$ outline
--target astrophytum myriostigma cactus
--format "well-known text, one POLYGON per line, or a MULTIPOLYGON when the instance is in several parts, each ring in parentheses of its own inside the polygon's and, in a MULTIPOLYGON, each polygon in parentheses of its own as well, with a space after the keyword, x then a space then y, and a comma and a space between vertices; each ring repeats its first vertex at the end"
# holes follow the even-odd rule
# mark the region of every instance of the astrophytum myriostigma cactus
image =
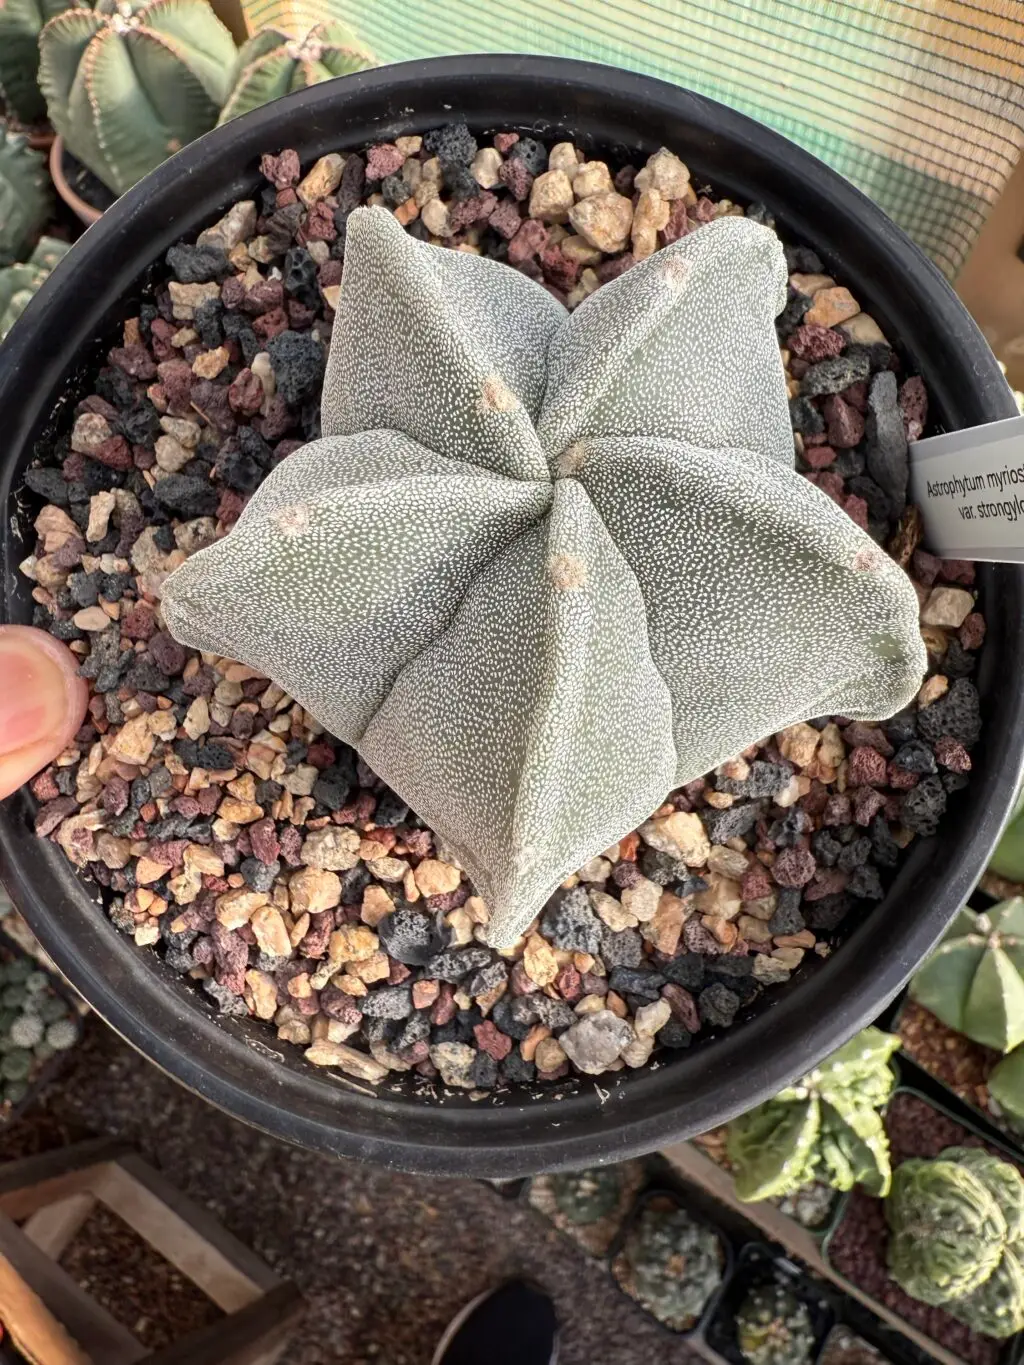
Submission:
POLYGON ((52 17, 70 7, 74 0, 0 0, 0 98, 8 114, 25 124, 40 123, 46 117, 46 105, 37 81, 38 57, 38 38, 43 25, 52 17))
POLYGON ((815 1351, 815 1335, 808 1307, 789 1287, 778 1283, 770 1282, 753 1286, 738 1309, 736 1316, 736 1339, 740 1352, 750 1365, 808 1365, 815 1351))
POLYGON ((911 980, 911 997, 948 1026, 978 1043, 1006 1053, 1024 1042, 1024 899, 1016 898, 1002 902, 983 914, 964 907, 937 950, 911 980))
POLYGON ((729 1123, 727 1151, 733 1170, 737 1195, 747 1202, 788 1195, 817 1180, 844 1191, 859 1183, 872 1195, 885 1196, 890 1182, 889 1148, 880 1112, 896 1082, 890 1059, 901 1043, 898 1037, 869 1026, 791 1087, 729 1123))
POLYGON ((256 492, 229 537, 191 557, 164 585, 165 621, 180 641, 238 659, 268 674, 362 757, 439 834, 490 906, 492 943, 513 943, 566 875, 641 823, 676 785, 699 776, 764 736, 811 715, 888 716, 913 698, 925 667, 916 596, 907 576, 827 497, 797 474, 774 319, 784 300, 787 267, 773 232, 741 217, 720 220, 664 249, 602 288, 572 313, 527 276, 490 259, 417 242, 383 209, 357 209, 349 219, 344 273, 321 406, 323 437, 281 462, 256 492))
POLYGON ((288 93, 374 65, 376 60, 358 41, 349 28, 335 20, 315 24, 301 38, 276 26, 262 29, 239 49, 233 87, 219 117, 220 124, 288 93))
POLYGON ((52 18, 41 31, 39 77, 51 122, 71 152, 115 193, 121 194, 176 151, 213 127, 229 90, 237 51, 230 34, 205 0, 98 0, 94 10, 76 6, 52 18))
POLYGON ((52 199, 44 155, 30 147, 26 138, 11 131, 6 123, 0 120, 0 267, 9 265, 27 254, 32 248, 51 211, 52 199))
POLYGON ((1016 1167, 983 1149, 958 1147, 944 1150, 936 1160, 909 1159, 897 1167, 885 1209, 890 1231, 887 1260, 891 1276, 907 1294, 929 1305, 941 1307, 975 1331, 1002 1338, 1024 1329, 1024 1267, 1020 1256, 1024 1231, 1024 1181, 1016 1167))

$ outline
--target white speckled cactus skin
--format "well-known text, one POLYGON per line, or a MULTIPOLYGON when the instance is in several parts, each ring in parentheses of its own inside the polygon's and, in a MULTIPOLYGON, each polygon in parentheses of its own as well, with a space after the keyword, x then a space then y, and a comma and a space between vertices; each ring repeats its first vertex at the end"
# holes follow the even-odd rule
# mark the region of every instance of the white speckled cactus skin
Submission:
POLYGON ((783 372, 773 326, 787 280, 781 245, 771 231, 741 218, 724 218, 664 249, 604 287, 571 314, 540 286, 502 263, 417 242, 383 209, 359 209, 350 216, 342 291, 322 398, 323 438, 285 459, 260 486, 228 538, 192 556, 164 585, 164 617, 179 641, 260 667, 363 758, 451 847, 491 909, 491 942, 512 944, 567 874, 641 823, 670 791, 787 724, 830 712, 877 720, 911 700, 926 669, 915 593, 907 577, 832 501, 796 473, 783 372))

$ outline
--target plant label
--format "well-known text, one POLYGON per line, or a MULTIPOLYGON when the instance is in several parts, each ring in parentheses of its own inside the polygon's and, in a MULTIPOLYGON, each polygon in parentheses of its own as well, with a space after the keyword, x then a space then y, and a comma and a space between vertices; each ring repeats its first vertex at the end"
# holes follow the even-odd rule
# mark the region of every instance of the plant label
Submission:
POLYGON ((926 548, 939 557, 985 561, 1024 562, 1024 415, 920 440, 910 444, 910 501, 920 508, 924 522, 926 548))

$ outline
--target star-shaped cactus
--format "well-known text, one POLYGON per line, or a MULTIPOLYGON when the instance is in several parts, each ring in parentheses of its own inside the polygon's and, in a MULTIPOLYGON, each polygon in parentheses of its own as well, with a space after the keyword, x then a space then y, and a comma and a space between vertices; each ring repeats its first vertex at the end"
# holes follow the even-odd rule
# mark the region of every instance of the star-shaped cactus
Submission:
POLYGON ((530 278, 495 261, 413 240, 386 210, 362 209, 349 218, 344 276, 322 400, 323 438, 290 455, 267 477, 226 539, 192 556, 164 585, 166 623, 180 641, 258 666, 347 743, 428 822, 459 860, 490 907, 492 943, 513 943, 561 880, 642 822, 671 791, 788 724, 827 713, 878 719, 911 700, 926 668, 915 592, 900 568, 828 498, 796 473, 783 370, 772 322, 785 299, 786 269, 778 238, 758 224, 732 216, 699 229, 608 283, 572 313, 530 278))

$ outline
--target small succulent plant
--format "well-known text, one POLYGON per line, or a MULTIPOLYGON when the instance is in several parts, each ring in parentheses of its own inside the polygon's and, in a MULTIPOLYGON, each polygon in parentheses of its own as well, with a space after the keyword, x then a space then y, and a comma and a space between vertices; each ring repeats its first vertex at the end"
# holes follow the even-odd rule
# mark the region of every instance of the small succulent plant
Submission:
MULTIPOLYGON (((50 212, 51 200, 45 156, 31 148, 23 135, 13 133, 6 124, 0 121, 0 267, 11 264, 31 250, 50 212)), ((0 29, 0 48, 4 41, 0 29)))
POLYGON ((24 1099, 36 1071, 59 1052, 66 1051, 78 1041, 80 1026, 70 1005, 54 990, 46 972, 38 969, 30 959, 3 949, 0 953, 0 1117, 24 1099))
POLYGON ((796 1083, 729 1124, 727 1147, 738 1197, 748 1202, 787 1195, 816 1181, 844 1191, 860 1182, 871 1195, 885 1196, 891 1172, 887 1139, 880 1112, 893 1088, 895 1076, 889 1059, 899 1046, 899 1037, 869 1026, 796 1083))
POLYGON ((595 1168, 552 1175, 549 1179, 552 1192, 558 1210, 571 1222, 578 1225, 589 1225, 610 1215, 618 1207, 623 1188, 623 1180, 619 1168, 613 1167, 595 1168))
POLYGON ((987 913, 977 913, 964 906, 937 950, 911 980, 910 992, 913 999, 952 1029, 985 1046, 1007 1053, 1024 1041, 1024 899, 1016 898, 1000 903, 987 913))
POLYGON ((737 1346, 749 1365, 806 1365, 811 1360, 815 1346, 815 1336, 808 1307, 792 1290, 776 1282, 768 1282, 752 1287, 737 1311, 736 1320, 737 1346))
POLYGON ((38 38, 43 25, 51 18, 70 7, 77 0, 0 0, 0 97, 8 113, 24 124, 37 124, 46 117, 46 105, 37 81, 38 57, 38 38))
POLYGON ((1021 1256, 1024 1227, 1024 1181, 1016 1167, 981 1148, 947 1148, 935 1160, 911 1159, 903 1162, 894 1173, 891 1192, 885 1206, 889 1228, 888 1263, 890 1275, 908 1295, 929 1305, 941 1307, 973 1330, 998 1338, 1024 1330, 1024 1267, 1021 1256))
POLYGON ((0 269, 0 342, 4 339, 35 293, 59 260, 69 249, 68 243, 49 237, 42 237, 30 257, 25 261, 0 269))
POLYGON ((652 1201, 642 1210, 627 1233, 621 1254, 628 1288, 643 1306, 660 1321, 677 1331, 688 1330, 697 1320, 723 1279, 724 1255, 720 1239, 712 1229, 696 1221, 680 1206, 658 1207, 652 1201))
POLYGON ((331 20, 317 23, 300 37, 276 26, 263 29, 245 43, 239 50, 232 89, 218 121, 223 123, 281 96, 335 77, 349 74, 375 64, 374 56, 361 46, 353 33, 342 23, 331 20))
POLYGON ((51 122, 71 153, 117 194, 121 194, 184 145, 212 128, 229 91, 236 53, 232 37, 205 0, 99 0, 94 10, 74 7, 49 20, 41 32, 39 77, 51 122))
POLYGON ((418 242, 384 209, 358 209, 349 216, 343 281, 322 397, 322 438, 282 461, 256 491, 229 537, 191 557, 163 586, 166 624, 181 642, 258 666, 346 743, 433 828, 462 864, 491 910, 490 942, 513 944, 566 876, 644 821, 670 791, 797 719, 834 712, 879 719, 911 701, 926 668, 915 592, 903 571, 824 494, 797 473, 774 318, 785 300, 786 263, 775 233, 747 218, 724 217, 640 262, 570 312, 530 278, 496 261, 418 242))

